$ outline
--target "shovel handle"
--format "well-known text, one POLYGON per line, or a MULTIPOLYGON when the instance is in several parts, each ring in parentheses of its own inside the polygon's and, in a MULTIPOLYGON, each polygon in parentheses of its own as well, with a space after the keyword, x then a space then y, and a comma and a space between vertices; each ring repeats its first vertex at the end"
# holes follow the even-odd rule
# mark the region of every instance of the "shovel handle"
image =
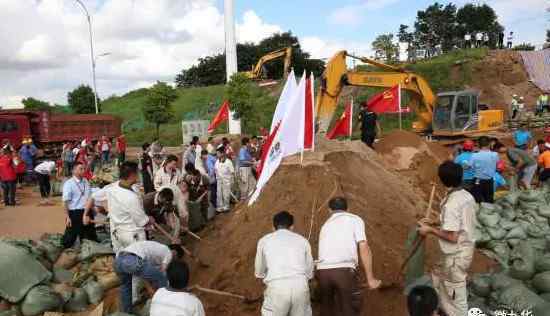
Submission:
POLYGON ((236 294, 224 291, 216 290, 202 287, 198 285, 194 285, 193 288, 199 291, 212 294, 229 297, 237 298, 242 300, 246 300, 246 297, 241 295, 236 294))
POLYGON ((419 248, 424 242, 425 241, 425 237, 423 236, 421 236, 416 238, 412 248, 407 257, 401 266, 400 271, 402 273, 403 273, 409 262, 415 254, 419 248))

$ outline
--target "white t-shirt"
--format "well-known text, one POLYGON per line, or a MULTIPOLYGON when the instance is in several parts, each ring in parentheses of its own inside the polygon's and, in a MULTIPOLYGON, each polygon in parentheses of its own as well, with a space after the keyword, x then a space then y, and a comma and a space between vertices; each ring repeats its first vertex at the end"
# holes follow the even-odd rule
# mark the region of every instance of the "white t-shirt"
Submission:
POLYGON ((108 151, 109 151, 110 148, 108 143, 106 142, 104 142, 101 147, 101 149, 103 152, 108 151))
POLYGON ((51 161, 44 161, 35 167, 34 171, 41 174, 46 175, 48 175, 52 173, 52 172, 55 168, 56 167, 55 162, 51 161))
POLYGON ((476 35, 476 39, 477 41, 481 41, 483 38, 483 34, 481 33, 477 33, 476 35))
POLYGON ((198 298, 191 293, 170 291, 165 288, 162 288, 157 290, 152 299, 150 311, 150 316, 204 316, 205 312, 202 304, 198 298))
POLYGON ((111 231, 119 230, 127 232, 140 232, 144 230, 144 226, 148 223, 149 219, 144 210, 141 198, 135 191, 124 188, 121 188, 119 180, 105 187, 92 195, 95 202, 100 202, 107 201, 107 207, 110 220, 110 225, 111 231))
POLYGON ((160 267, 162 266, 166 267, 172 260, 172 255, 171 251, 168 246, 155 241, 138 241, 133 243, 121 251, 134 254, 145 260, 151 262, 155 265, 160 267))
POLYGON ((470 41, 471 39, 471 35, 470 34, 466 34, 464 38, 466 41, 470 41))
POLYGON ((474 231, 476 220, 477 205, 472 195, 465 190, 451 192, 446 200, 444 198, 441 208, 441 229, 446 231, 457 232, 459 235, 457 244, 448 242, 442 239, 438 240, 443 253, 448 255, 458 253, 462 251, 473 251, 475 240, 474 235, 474 231))
POLYGON ((365 225, 363 220, 358 216, 348 212, 335 212, 325 223, 321 228, 319 240, 319 262, 317 266, 319 270, 325 269, 346 268, 350 268, 355 269, 359 263, 358 254, 358 243, 367 240, 365 230, 365 225))
POLYGON ((306 280, 313 278, 313 261, 309 242, 302 236, 286 229, 278 229, 278 230, 263 237, 258 241, 255 263, 255 276, 262 279, 266 284, 274 280, 293 278, 299 278, 306 280))

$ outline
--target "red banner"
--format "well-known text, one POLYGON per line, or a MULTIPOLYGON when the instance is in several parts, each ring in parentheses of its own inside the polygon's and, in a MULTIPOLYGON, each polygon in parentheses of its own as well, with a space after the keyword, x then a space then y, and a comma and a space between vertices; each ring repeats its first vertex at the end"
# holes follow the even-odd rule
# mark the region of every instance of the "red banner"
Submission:
POLYGON ((256 172, 257 170, 257 178, 259 179, 260 176, 263 169, 264 164, 269 152, 269 150, 281 124, 280 123, 275 126, 275 127, 273 131, 268 137, 265 142, 262 146, 260 162, 257 167, 256 172))
POLYGON ((333 139, 337 137, 344 136, 351 137, 351 133, 352 115, 353 117, 352 110, 352 104, 350 101, 346 107, 343 113, 336 123, 332 130, 329 131, 326 135, 326 139, 333 139))
POLYGON ((400 109, 400 89, 399 84, 387 90, 373 96, 367 103, 367 109, 372 112, 379 113, 398 113, 400 109))
POLYGON ((229 103, 228 101, 224 101, 224 102, 218 111, 216 115, 212 120, 208 128, 208 133, 212 133, 220 124, 229 119, 229 103))
POLYGON ((314 106, 313 97, 313 85, 314 83, 313 78, 313 74, 306 80, 305 110, 304 138, 304 149, 313 149, 314 135, 314 115, 313 104, 314 106))

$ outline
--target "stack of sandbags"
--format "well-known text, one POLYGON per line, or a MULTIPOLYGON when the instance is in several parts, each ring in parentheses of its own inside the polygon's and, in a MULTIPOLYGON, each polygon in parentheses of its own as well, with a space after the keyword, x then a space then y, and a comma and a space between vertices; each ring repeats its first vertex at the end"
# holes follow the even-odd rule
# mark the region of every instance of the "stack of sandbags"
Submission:
POLYGON ((111 248, 104 245, 87 240, 83 241, 79 250, 62 250, 60 234, 47 234, 37 242, 26 240, 0 240, 0 297, 0 316, 16 315, 31 316, 40 315, 47 311, 66 312, 81 312, 87 310, 90 304, 100 304, 106 291, 119 285, 119 281, 113 269, 113 252, 111 248))
POLYGON ((482 203, 477 214, 476 233, 476 246, 495 259, 501 264, 502 272, 495 274, 483 274, 474 276, 470 283, 470 306, 480 308, 486 312, 504 307, 520 313, 524 310, 543 310, 550 301, 550 209, 549 202, 550 194, 545 190, 529 190, 509 193, 494 204, 488 204, 482 203))

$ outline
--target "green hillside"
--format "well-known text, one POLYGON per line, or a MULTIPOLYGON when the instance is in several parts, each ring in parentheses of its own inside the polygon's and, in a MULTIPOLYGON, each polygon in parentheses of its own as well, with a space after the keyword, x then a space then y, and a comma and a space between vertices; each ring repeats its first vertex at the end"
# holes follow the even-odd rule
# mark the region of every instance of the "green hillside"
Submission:
MULTIPOLYGON (((467 85, 472 82, 472 64, 481 61, 487 54, 487 49, 472 49, 470 50, 458 50, 427 60, 403 66, 408 69, 421 75, 427 79, 435 92, 463 89, 467 85)), ((161 126, 161 139, 167 145, 172 146, 181 145, 180 121, 187 119, 210 119, 223 101, 224 85, 216 85, 207 87, 195 88, 177 88, 178 97, 173 106, 174 116, 173 123, 161 126)), ((154 136, 154 126, 144 121, 141 109, 146 100, 148 90, 144 88, 133 91, 121 96, 110 97, 102 102, 103 112, 120 116, 124 120, 123 129, 131 145, 139 145, 145 141, 152 141, 154 136)), ((364 101, 381 90, 372 88, 357 88, 353 94, 357 103, 364 101)), ((397 128, 397 121, 395 115, 391 116, 382 116, 381 121, 386 131, 397 128)), ((408 129, 414 119, 413 115, 405 117, 404 127, 408 129)), ((343 103, 348 101, 343 97, 340 101, 341 105, 337 111, 335 118, 343 111, 343 103)), ((278 85, 269 88, 272 95, 280 90, 278 85)), ((261 111, 259 112, 272 113, 269 111, 261 111)), ((344 95, 350 95, 344 91, 344 95)))

